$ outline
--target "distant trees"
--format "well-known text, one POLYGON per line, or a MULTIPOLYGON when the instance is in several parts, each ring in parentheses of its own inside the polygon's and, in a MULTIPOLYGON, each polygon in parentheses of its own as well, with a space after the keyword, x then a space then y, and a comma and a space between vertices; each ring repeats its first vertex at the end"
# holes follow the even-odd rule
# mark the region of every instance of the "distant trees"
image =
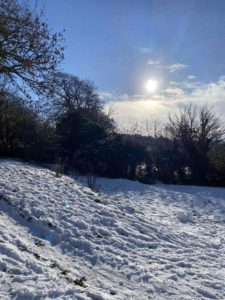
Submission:
POLYGON ((90 170, 94 172, 99 175, 114 178, 128 178, 134 180, 143 177, 140 173, 138 175, 138 167, 143 165, 147 161, 148 157, 148 153, 144 147, 133 142, 125 139, 122 135, 114 134, 103 139, 95 142, 90 146, 80 148, 80 151, 76 153, 75 157, 74 164, 76 168, 84 173, 90 170))
POLYGON ((56 73, 51 76, 47 82, 48 88, 47 96, 49 108, 48 112, 52 117, 54 121, 59 144, 59 155, 68 161, 70 165, 74 167, 82 173, 95 173, 103 176, 136 178, 136 169, 138 165, 145 161, 146 152, 144 148, 136 143, 126 140, 123 136, 116 133, 113 120, 104 112, 102 103, 93 84, 86 80, 81 80, 75 76, 63 73, 56 73))
POLYGON ((215 145, 215 146, 211 152, 210 155, 210 163, 213 168, 212 167, 211 174, 211 183, 215 185, 225 186, 225 141, 224 141, 216 145, 215 145))
MULTIPOLYGON (((219 118, 216 115, 212 108, 206 105, 201 107, 191 105, 182 108, 175 116, 169 116, 168 124, 161 133, 157 133, 153 136, 128 135, 129 139, 134 141, 140 145, 143 149, 147 151, 147 155, 144 156, 141 164, 145 166, 144 170, 145 178, 141 181, 149 182, 160 181, 160 182, 176 184, 221 185, 225 185, 225 174, 224 170, 225 164, 225 148, 224 143, 225 133, 223 125, 219 118)), ((137 154, 135 154, 136 163, 140 165, 137 154)))
POLYGON ((196 184, 206 184, 210 179, 211 166, 210 155, 214 148, 221 140, 225 131, 220 121, 212 110, 207 105, 200 108, 191 105, 182 109, 179 114, 169 118, 169 123, 167 127, 167 131, 170 139, 177 146, 174 149, 174 154, 176 155, 177 159, 175 170, 178 181, 185 183, 185 179, 189 179, 196 184))
POLYGON ((62 34, 51 34, 47 24, 43 20, 42 16, 29 8, 25 2, 16 0, 0 0, 0 76, 6 79, 8 83, 15 85, 21 89, 22 87, 18 80, 33 89, 37 92, 41 92, 42 85, 49 72, 53 72, 56 68, 58 64, 63 58, 63 38, 62 34))
POLYGON ((150 165, 147 164, 148 177, 149 177, 154 181, 158 181, 166 183, 176 183, 175 177, 175 173, 180 167, 180 158, 177 154, 177 143, 171 140, 164 136, 159 136, 149 141, 149 151, 152 160, 150 165))
POLYGON ((82 112, 69 112, 64 114, 57 119, 56 127, 56 131, 59 137, 60 146, 62 154, 67 156, 71 160, 75 152, 80 146, 89 145, 89 148, 92 143, 96 141, 101 140, 107 137, 107 131, 105 127, 101 123, 87 115, 82 112))
POLYGON ((25 147, 26 142, 32 144, 35 130, 36 121, 36 117, 34 111, 28 107, 22 99, 15 95, 11 93, 6 93, 1 91, 0 96, 0 147, 3 154, 8 155, 12 155, 16 152, 25 147))
POLYGON ((46 95, 48 102, 48 114, 54 122, 59 144, 59 155, 70 161, 71 166, 74 163, 74 158, 80 150, 86 151, 92 147, 92 144, 104 139, 114 131, 114 124, 112 119, 104 113, 101 100, 96 91, 95 87, 88 80, 82 80, 75 76, 63 73, 56 73, 51 75, 46 83, 48 86, 48 90, 46 95))
POLYGON ((32 103, 25 101, 14 92, 12 92, 1 87, 0 94, 0 154, 2 155, 22 157, 28 159, 40 160, 51 159, 48 154, 49 150, 49 146, 53 141, 55 135, 52 128, 48 123, 47 120, 41 120, 35 107, 32 103))
POLYGON ((31 124, 30 120, 34 117, 31 111, 26 107, 21 99, 14 95, 9 93, 3 93, 1 90, 0 97, 0 145, 2 152, 9 155, 13 153, 16 149, 18 144, 22 144, 22 140, 23 142, 32 130, 33 121, 31 124), (29 128, 29 122, 31 126, 29 128), (26 136, 24 135, 26 130, 26 136))

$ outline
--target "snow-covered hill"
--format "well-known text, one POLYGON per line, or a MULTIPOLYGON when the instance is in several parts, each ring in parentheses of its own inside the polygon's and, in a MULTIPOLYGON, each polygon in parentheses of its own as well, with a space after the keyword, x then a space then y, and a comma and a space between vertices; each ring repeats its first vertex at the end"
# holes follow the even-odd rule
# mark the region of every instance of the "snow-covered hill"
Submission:
POLYGON ((98 179, 104 193, 97 195, 70 177, 57 178, 52 171, 15 161, 0 160, 0 299, 36 299, 90 299, 94 300, 111 299, 133 299, 137 300, 152 299, 180 299, 225 299, 225 189, 213 188, 156 185, 150 186, 126 180, 98 179))

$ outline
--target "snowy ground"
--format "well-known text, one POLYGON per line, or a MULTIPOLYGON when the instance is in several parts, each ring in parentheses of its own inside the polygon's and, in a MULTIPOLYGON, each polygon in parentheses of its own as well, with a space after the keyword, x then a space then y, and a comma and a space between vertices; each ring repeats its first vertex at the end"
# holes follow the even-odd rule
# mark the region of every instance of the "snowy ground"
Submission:
POLYGON ((0 299, 30 300, 35 299, 75 299, 82 300, 133 299, 137 300, 152 299, 171 299, 175 300, 188 299, 225 299, 225 189, 158 185, 146 185, 126 180, 97 179, 105 194, 97 195, 70 177, 57 178, 52 171, 10 160, 0 160, 0 299))

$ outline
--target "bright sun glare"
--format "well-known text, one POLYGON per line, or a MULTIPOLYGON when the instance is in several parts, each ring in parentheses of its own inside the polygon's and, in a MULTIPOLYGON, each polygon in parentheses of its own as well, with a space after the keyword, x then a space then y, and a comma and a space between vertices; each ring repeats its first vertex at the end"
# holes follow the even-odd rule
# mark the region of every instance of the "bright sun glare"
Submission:
POLYGON ((156 90, 158 86, 158 81, 151 79, 147 81, 146 84, 146 89, 148 92, 152 92, 156 91, 156 90))

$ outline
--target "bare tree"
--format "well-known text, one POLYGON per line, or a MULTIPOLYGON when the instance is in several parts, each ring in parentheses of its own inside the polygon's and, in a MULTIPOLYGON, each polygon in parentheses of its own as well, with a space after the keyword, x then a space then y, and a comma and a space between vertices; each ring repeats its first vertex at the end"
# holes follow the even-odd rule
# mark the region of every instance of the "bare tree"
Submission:
POLYGON ((160 124, 159 120, 156 118, 152 119, 147 119, 144 121, 145 127, 144 135, 149 136, 147 137, 152 137, 156 138, 162 135, 162 126, 160 124))
POLYGON ((221 139, 225 131, 219 119, 211 108, 206 105, 200 108, 191 105, 182 109, 181 109, 179 114, 169 118, 169 124, 166 129, 169 133, 169 137, 177 143, 177 156, 183 158, 181 159, 183 167, 190 167, 193 181, 197 183, 206 183, 210 169, 210 160, 209 156, 212 149, 221 139))
POLYGON ((10 91, 5 90, 0 86, 0 148, 5 155, 11 155, 13 151, 19 145, 21 146, 22 143, 29 138, 30 142, 33 142, 32 138, 34 137, 35 131, 36 122, 37 120, 35 111, 30 107, 29 108, 29 103, 20 98, 14 93, 10 91), (34 136, 31 138, 29 137, 34 136))
POLYGON ((216 115, 212 108, 206 105, 202 107, 198 108, 197 106, 190 105, 180 110, 180 113, 173 118, 169 115, 169 124, 167 127, 168 132, 169 132, 171 137, 181 140, 186 146, 191 143, 201 145, 202 148, 201 151, 209 151, 212 146, 220 140, 225 132, 223 127, 219 119, 216 115))
POLYGON ((52 73, 48 79, 45 84, 48 88, 47 97, 53 101, 53 105, 56 111, 62 112, 66 112, 85 111, 89 113, 94 113, 102 109, 102 104, 100 98, 96 92, 96 90, 92 83, 87 80, 81 80, 77 77, 69 74, 59 72, 57 73, 52 73))
POLYGON ((51 34, 48 25, 43 20, 42 13, 38 13, 35 8, 32 12, 26 1, 12 0, 0 0, 0 76, 7 79, 7 81, 21 88, 21 85, 18 84, 18 79, 28 86, 35 90, 36 92, 40 92, 40 87, 49 72, 50 71, 54 71, 63 58, 64 47, 63 46, 63 37, 61 33, 51 34))
POLYGON ((200 109, 199 114, 199 120, 198 137, 199 147, 201 152, 207 153, 215 144, 219 142, 225 133, 225 129, 222 125, 219 119, 216 115, 215 113, 209 106, 205 105, 200 109))
POLYGON ((197 133, 199 125, 197 107, 192 107, 194 106, 190 105, 181 109, 180 108, 179 114, 176 114, 173 118, 170 114, 169 117, 169 123, 166 129, 169 133, 169 135, 172 139, 176 139, 182 141, 182 143, 184 143, 186 147, 190 146, 196 142, 197 138, 197 133))

